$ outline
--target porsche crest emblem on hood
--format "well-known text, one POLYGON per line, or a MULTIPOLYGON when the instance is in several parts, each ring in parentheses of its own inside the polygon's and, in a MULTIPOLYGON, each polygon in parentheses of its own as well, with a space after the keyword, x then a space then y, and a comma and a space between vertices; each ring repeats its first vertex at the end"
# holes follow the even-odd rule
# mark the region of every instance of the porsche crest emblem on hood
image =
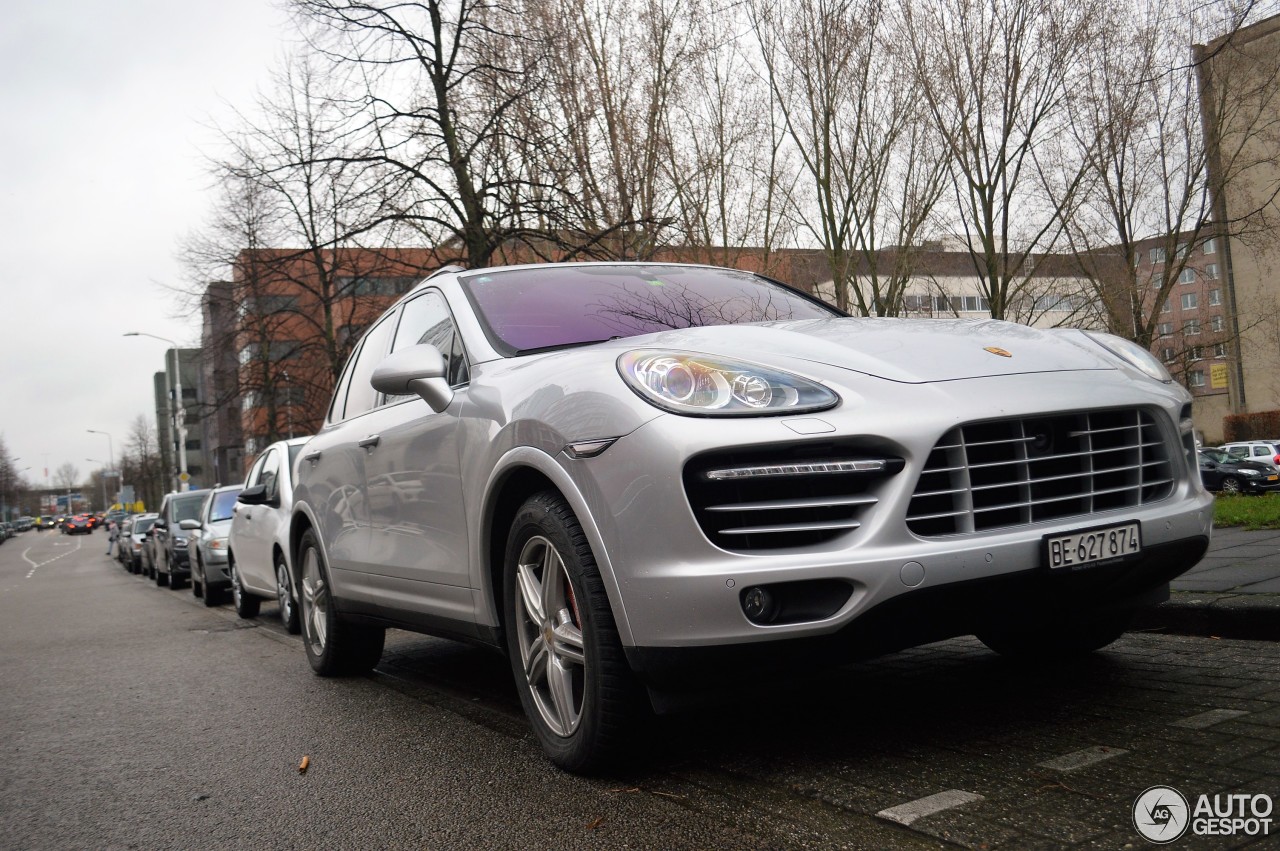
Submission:
POLYGON ((984 347, 984 351, 1003 357, 1009 358, 1013 355, 1008 351, 1002 348, 994 346, 984 347))

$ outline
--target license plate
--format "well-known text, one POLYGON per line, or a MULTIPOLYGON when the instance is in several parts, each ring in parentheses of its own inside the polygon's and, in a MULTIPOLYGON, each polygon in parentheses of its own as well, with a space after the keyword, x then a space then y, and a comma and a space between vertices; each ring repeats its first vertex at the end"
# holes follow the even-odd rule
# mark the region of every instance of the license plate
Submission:
POLYGON ((1270 475, 1266 477, 1266 481, 1275 481, 1280 480, 1280 475, 1270 475))
POLYGON ((1141 553, 1139 523, 1133 522, 1061 535, 1045 536, 1046 562, 1051 570, 1071 570, 1102 565, 1122 560, 1141 553))

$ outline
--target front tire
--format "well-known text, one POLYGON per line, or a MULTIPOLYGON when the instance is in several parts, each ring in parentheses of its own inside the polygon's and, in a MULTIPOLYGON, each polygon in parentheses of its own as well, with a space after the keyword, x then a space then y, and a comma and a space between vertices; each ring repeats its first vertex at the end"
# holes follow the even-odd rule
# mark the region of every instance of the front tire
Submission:
POLYGON ((1121 637, 1131 623, 1133 614, 1130 610, 1102 612, 1085 612, 1049 618, 1033 627, 999 628, 977 633, 977 637, 990 649, 1003 656, 1023 661, 1080 656, 1102 649, 1121 637))
POLYGON ((562 769, 583 774, 601 769, 624 749, 637 716, 639 687, 625 658, 607 596, 586 536, 568 504, 555 492, 542 492, 527 500, 514 517, 505 554, 504 589, 504 622, 511 665, 523 708, 544 751, 562 769))
POLYGON ((1232 495, 1241 493, 1241 485, 1239 480, 1233 476, 1227 476, 1222 479, 1220 485, 1221 493, 1232 495))
POLYGON ((366 674, 380 662, 385 640, 385 628, 360 625, 343 620, 334 609, 328 574, 313 530, 307 530, 301 539, 298 556, 301 567, 299 596, 304 645, 310 665, 319 676, 345 676, 366 674))

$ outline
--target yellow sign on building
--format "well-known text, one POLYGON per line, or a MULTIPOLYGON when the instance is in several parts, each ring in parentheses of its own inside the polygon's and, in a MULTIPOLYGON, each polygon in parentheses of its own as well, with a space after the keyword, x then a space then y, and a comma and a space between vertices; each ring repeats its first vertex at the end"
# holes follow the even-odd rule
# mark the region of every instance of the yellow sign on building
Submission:
POLYGON ((1211 389, 1228 389, 1228 365, 1224 363, 1211 365, 1210 370, 1210 383, 1211 389))

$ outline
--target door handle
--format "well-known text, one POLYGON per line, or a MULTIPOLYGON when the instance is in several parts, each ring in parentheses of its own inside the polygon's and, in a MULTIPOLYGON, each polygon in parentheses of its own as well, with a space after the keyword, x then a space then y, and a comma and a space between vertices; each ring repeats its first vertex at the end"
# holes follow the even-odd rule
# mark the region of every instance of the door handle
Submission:
POLYGON ((376 435, 371 435, 357 442, 357 446, 371 451, 379 445, 380 441, 380 435, 374 434, 376 435))
POLYGON ((318 450, 307 453, 302 456, 302 460, 310 462, 314 464, 320 459, 322 453, 318 450))

